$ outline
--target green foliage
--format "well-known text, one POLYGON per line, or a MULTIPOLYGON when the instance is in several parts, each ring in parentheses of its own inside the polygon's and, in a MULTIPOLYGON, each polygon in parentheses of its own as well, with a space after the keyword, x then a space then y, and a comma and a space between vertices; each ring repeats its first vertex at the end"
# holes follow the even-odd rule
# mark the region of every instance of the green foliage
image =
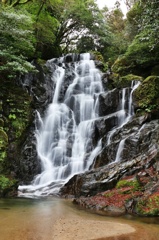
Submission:
POLYGON ((139 66, 143 68, 145 68, 149 66, 153 66, 155 62, 158 62, 159 54, 159 43, 158 45, 154 42, 157 41, 153 37, 151 33, 151 29, 146 29, 138 35, 135 38, 130 46, 129 46, 125 55, 129 60, 129 61, 134 62, 134 66, 139 66))
POLYGON ((14 190, 16 187, 16 181, 14 180, 12 180, 3 175, 0 175, 0 196, 4 196, 3 197, 7 195, 10 191, 14 191, 14 190))
POLYGON ((21 136, 26 127, 27 122, 26 120, 25 122, 23 118, 19 118, 17 119, 13 121, 12 120, 12 125, 15 130, 15 134, 17 139, 21 136))
POLYGON ((67 2, 64 0, 48 0, 44 1, 36 0, 30 2, 27 4, 23 5, 23 9, 27 10, 32 16, 34 20, 34 31, 36 38, 37 43, 36 46, 36 57, 46 59, 53 57, 57 57, 63 53, 67 53, 71 50, 76 51, 76 44, 79 39, 89 38, 89 40, 92 39, 92 44, 88 43, 86 48, 81 50, 81 45, 77 51, 80 52, 92 50, 92 47, 95 45, 101 46, 101 38, 103 43, 108 40, 108 34, 106 24, 103 22, 102 15, 94 1, 95 0, 68 0, 67 2))
POLYGON ((81 52, 82 51, 87 51, 96 49, 101 52, 101 50, 106 44, 107 46, 110 39, 110 34, 106 23, 103 18, 103 16, 94 1, 95 0, 81 0, 75 1, 68 1, 71 3, 66 6, 64 11, 59 20, 60 22, 60 27, 57 33, 57 39, 61 44, 63 52, 69 51, 70 43, 72 48, 76 49, 76 42, 79 40, 77 47, 77 51, 81 52), (85 48, 80 49, 83 41, 85 45, 85 48), (94 49, 89 49, 92 47, 94 49))
MULTIPOLYGON (((159 63, 159 43, 158 39, 159 21, 159 6, 157 0, 149 1, 142 0, 140 1, 136 1, 133 6, 131 10, 128 12, 127 16, 126 31, 129 41, 131 41, 124 55, 124 57, 129 66, 129 71, 136 74, 141 75, 145 77, 149 76, 153 67, 159 63)), ((121 68, 124 69, 124 63, 121 68)))
POLYGON ((77 44, 76 48, 77 47, 79 53, 82 53, 91 51, 95 50, 95 48, 94 39, 91 37, 87 36, 83 36, 78 40, 77 44))
POLYGON ((104 59, 101 53, 97 51, 91 51, 91 53, 95 56, 95 60, 100 61, 104 63, 104 59))
POLYGON ((132 41, 137 34, 139 33, 139 29, 141 25, 141 20, 143 9, 140 3, 138 2, 140 1, 137 1, 130 10, 127 14, 127 18, 126 31, 127 34, 129 39, 132 41))
POLYGON ((0 174, 3 170, 3 163, 7 155, 6 151, 8 146, 8 136, 3 127, 2 125, 0 128, 0 174))
POLYGON ((112 61, 114 61, 117 57, 125 52, 128 45, 128 41, 127 36, 125 33, 126 21, 124 18, 122 11, 118 8, 117 8, 110 11, 103 9, 103 14, 107 23, 110 34, 110 38, 108 42, 107 41, 108 45, 103 48, 101 52, 102 52, 103 55, 105 60, 108 61, 108 59, 112 61))
POLYGON ((159 95, 158 97, 159 89, 159 76, 150 76, 145 79, 135 92, 135 98, 138 104, 138 108, 145 111, 149 113, 149 112, 153 113, 154 112, 158 112, 159 108, 159 95))
POLYGON ((126 75, 131 73, 131 68, 133 65, 133 63, 128 59, 124 56, 119 56, 116 60, 112 66, 112 71, 121 75, 126 75))
POLYGON ((6 133, 1 126, 0 131, 0 147, 2 147, 2 141, 5 146, 7 142, 8 144, 8 137, 6 133))
POLYGON ((0 190, 3 190, 11 186, 10 180, 4 176, 2 175, 0 175, 0 190))
POLYGON ((31 15, 34 21, 34 32, 36 39, 36 48, 35 57, 46 59, 50 58, 52 57, 54 52, 53 49, 56 46, 53 46, 56 40, 56 33, 59 26, 59 23, 57 19, 54 15, 56 15, 55 10, 56 8, 57 10, 57 5, 59 1, 42 1, 36 0, 30 2, 26 5, 23 5, 23 9, 27 10, 31 15))
POLYGON ((104 73, 105 72, 109 69, 108 63, 104 61, 104 58, 100 52, 96 51, 91 51, 90 53, 94 55, 92 56, 94 56, 96 61, 98 61, 102 62, 103 66, 101 69, 104 73))
POLYGON ((0 53, 0 58, 1 62, 0 67, 0 71, 3 76, 10 78, 14 77, 16 74, 21 73, 25 73, 29 71, 33 70, 33 66, 27 61, 27 58, 31 57, 34 50, 33 43, 32 27, 32 23, 31 19, 29 15, 20 11, 15 11, 14 9, 10 8, 11 9, 2 8, 0 11, 0 36, 1 34, 0 45, 1 50, 0 53))
POLYGON ((16 115, 14 114, 9 114, 9 119, 16 119, 16 115))

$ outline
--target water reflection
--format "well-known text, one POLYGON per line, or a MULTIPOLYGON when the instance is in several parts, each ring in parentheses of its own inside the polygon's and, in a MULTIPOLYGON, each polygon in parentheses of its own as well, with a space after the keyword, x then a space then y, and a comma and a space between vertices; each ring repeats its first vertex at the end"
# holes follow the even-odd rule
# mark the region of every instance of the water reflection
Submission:
POLYGON ((70 240, 137 240, 158 240, 159 236, 158 219, 150 218, 144 218, 145 223, 141 223, 141 219, 137 219, 127 216, 127 219, 119 218, 113 218, 92 214, 85 211, 77 209, 71 202, 65 200, 53 198, 43 199, 44 200, 32 199, 0 199, 0 239, 3 240, 70 240), (120 224, 123 228, 123 224, 127 227, 131 226, 138 230, 130 234, 116 237, 114 236, 110 237, 107 235, 108 231, 106 230, 111 230, 116 232, 116 226, 119 227, 119 235, 121 235, 122 230, 119 226, 120 224), (102 234, 102 238, 96 237, 98 232, 102 234))

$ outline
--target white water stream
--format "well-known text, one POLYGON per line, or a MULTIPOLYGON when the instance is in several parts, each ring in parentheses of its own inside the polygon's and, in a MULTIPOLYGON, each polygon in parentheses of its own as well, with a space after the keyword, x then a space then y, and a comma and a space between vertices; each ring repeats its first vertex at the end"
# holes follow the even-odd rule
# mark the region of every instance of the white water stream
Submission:
POLYGON ((42 170, 41 174, 37 175, 30 186, 19 186, 19 196, 35 196, 57 194, 61 186, 77 173, 83 172, 88 169, 93 162, 94 158, 97 156, 101 149, 101 144, 100 140, 95 149, 92 144, 93 120, 98 117, 98 96, 103 90, 100 71, 96 68, 93 60, 90 60, 90 54, 81 54, 81 60, 77 63, 75 63, 75 78, 66 91, 63 104, 58 102, 60 91, 63 84, 65 73, 65 64, 63 63, 62 67, 58 67, 53 76, 54 81, 56 82, 56 86, 52 102, 49 106, 45 118, 41 119, 40 115, 38 114, 41 127, 36 133, 37 143, 37 152, 40 159, 41 160, 42 170))
MULTIPOLYGON (((60 93, 65 79, 65 67, 64 58, 60 58, 61 63, 61 67, 57 67, 56 71, 53 71, 52 79, 56 85, 54 92, 52 103, 49 106, 43 120, 38 112, 37 112, 40 128, 36 130, 37 148, 37 153, 41 163, 42 172, 36 176, 30 185, 24 186, 19 186, 19 196, 23 196, 28 197, 53 195, 58 194, 60 187, 64 185, 70 178, 76 174, 83 172, 89 169, 97 155, 100 153, 102 146, 101 140, 98 142, 96 147, 93 146, 92 139, 92 135, 94 131, 94 120, 99 117, 98 112, 99 102, 98 97, 103 91, 101 76, 101 72, 96 68, 93 60, 90 60, 90 54, 80 54, 81 58, 79 62, 75 62, 72 66, 70 62, 70 67, 74 69, 74 80, 68 87, 62 103, 59 102, 60 93)), ((131 87, 131 91, 125 88, 120 92, 119 106, 115 114, 118 116, 118 125, 108 133, 107 145, 111 144, 111 139, 117 130, 129 121, 133 114, 132 99, 132 92, 138 87, 139 83, 134 81, 131 87), (126 108, 126 102, 128 107, 126 108)), ((115 162, 120 161, 121 155, 124 147, 125 139, 121 139, 116 156, 115 162)), ((54 60, 50 60, 48 63, 50 67, 54 64, 54 60)))
MULTIPOLYGON (((133 93, 137 88, 140 84, 140 82, 138 81, 132 81, 131 87, 131 91, 127 93, 127 98, 126 95, 126 90, 128 89, 124 88, 122 90, 122 94, 121 101, 118 102, 120 103, 119 110, 120 110, 119 112, 120 114, 118 115, 119 121, 119 125, 111 130, 108 135, 107 141, 107 145, 109 145, 111 143, 111 139, 113 135, 114 135, 117 130, 118 129, 122 128, 131 118, 134 114, 134 108, 132 102, 133 104, 132 97, 133 93), (128 102, 128 109, 126 112, 126 106, 125 108, 126 102, 127 100, 128 102)), ((119 162, 121 160, 121 156, 123 151, 126 139, 126 138, 120 140, 116 155, 115 162, 119 162)))

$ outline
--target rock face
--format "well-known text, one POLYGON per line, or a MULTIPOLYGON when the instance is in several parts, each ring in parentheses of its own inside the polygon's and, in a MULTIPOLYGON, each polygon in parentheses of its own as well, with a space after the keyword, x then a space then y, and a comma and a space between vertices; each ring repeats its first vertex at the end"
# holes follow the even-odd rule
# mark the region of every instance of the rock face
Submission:
POLYGON ((21 79, 19 84, 20 84, 22 88, 28 92, 32 99, 32 121, 28 127, 26 131, 24 139, 21 143, 20 149, 19 150, 19 154, 17 162, 18 162, 18 167, 16 173, 22 184, 29 184, 30 182, 34 177, 36 175, 41 171, 40 161, 38 158, 36 150, 36 135, 35 137, 36 130, 36 126, 37 128, 39 123, 38 120, 38 112, 43 116, 44 113, 49 103, 51 102, 52 98, 52 92, 53 86, 54 86, 52 81, 50 81, 51 76, 48 69, 46 74, 45 74, 46 69, 42 69, 38 64, 35 64, 36 67, 38 71, 38 73, 25 75, 24 78, 21 79))
POLYGON ((64 95, 68 87, 72 82, 75 76, 73 68, 71 68, 71 64, 73 64, 73 61, 79 61, 79 54, 68 54, 65 58, 53 59, 49 60, 42 68, 38 63, 34 63, 39 73, 29 74, 25 75, 22 79, 19 80, 19 84, 24 90, 28 92, 32 99, 32 121, 27 129, 27 136, 25 133, 25 137, 21 144, 16 162, 17 167, 16 167, 15 171, 21 184, 29 184, 37 174, 41 172, 40 160, 37 155, 36 146, 36 130, 39 126, 40 123, 39 116, 44 117, 46 110, 48 106, 52 101, 54 91, 56 82, 56 79, 51 74, 56 70, 57 66, 61 66, 63 60, 65 63, 65 83, 62 87, 60 92, 60 96, 58 100, 59 102, 63 102, 64 95))
MULTIPOLYGON (((92 141, 94 146, 101 140, 102 149, 94 161, 89 171, 75 176, 68 181, 61 189, 60 194, 63 196, 73 196, 76 198, 75 202, 87 207, 92 206, 87 200, 99 193, 111 190, 116 187, 119 180, 133 176, 139 178, 153 167, 156 180, 158 182, 159 160, 159 120, 149 121, 144 117, 137 117, 134 115, 130 117, 130 101, 129 101, 131 89, 129 80, 128 86, 124 90, 115 88, 110 90, 105 87, 105 92, 99 95, 99 118, 93 120, 94 128, 93 137, 92 141), (128 120, 123 123, 123 117, 128 120), (82 195, 86 200, 81 200, 82 195)), ((26 76, 20 84, 29 92, 33 99, 33 110, 34 121, 29 127, 27 131, 28 135, 21 145, 20 149, 19 166, 17 173, 21 182, 26 184, 30 182, 36 174, 40 172, 40 165, 36 150, 36 128, 40 122, 38 116, 38 112, 43 117, 48 104, 52 101, 52 91, 55 87, 55 79, 51 76, 51 71, 62 65, 62 61, 65 61, 65 70, 66 74, 64 84, 62 87, 58 101, 62 102, 66 91, 68 87, 72 82, 74 77, 73 61, 79 61, 79 54, 72 55, 70 54, 63 59, 54 59, 47 62, 46 66, 42 69, 37 66, 40 73, 26 76)), ((131 208, 135 209, 134 204, 130 201, 122 205, 123 209, 122 212, 130 211, 131 208)), ((102 205, 101 209, 107 211, 118 211, 118 206, 107 206, 102 205)), ((73 89, 78 93, 79 90, 78 85, 73 89)), ((150 190, 146 184, 144 191, 150 190)), ((68 143, 71 149, 72 140, 68 143)), ((79 75, 81 70, 79 67, 78 73, 79 75)), ((140 195, 134 195, 136 199, 140 195)), ((71 107, 71 103, 68 105, 71 107)))
POLYGON ((119 94, 119 90, 115 88, 115 89, 112 90, 102 94, 99 97, 100 105, 99 110, 99 114, 100 116, 104 116, 110 114, 111 114, 117 111, 118 109, 120 97, 119 94))
POLYGON ((94 162, 94 169, 79 175, 74 176, 61 190, 61 194, 66 197, 69 196, 75 197, 74 202, 75 203, 87 208, 97 211, 101 211, 108 215, 121 215, 126 213, 133 214, 137 214, 143 216, 159 216, 159 206, 158 202, 159 198, 159 121, 156 120, 143 124, 144 118, 134 118, 133 121, 128 123, 121 128, 114 134, 112 142, 110 145, 103 148, 101 153, 94 162), (111 162, 115 157, 114 152, 120 137, 126 138, 120 162, 111 162), (134 181, 135 178, 138 185, 137 188, 130 184, 130 180, 134 181), (118 189, 118 184, 123 181, 125 185, 118 189))
POLYGON ((114 188, 116 184, 121 177, 130 175, 137 174, 142 170, 148 168, 152 165, 156 165, 159 148, 158 142, 159 136, 159 125, 158 121, 154 121, 144 125, 142 129, 132 137, 128 140, 125 147, 124 156, 120 162, 115 162, 108 164, 109 162, 110 156, 112 156, 111 149, 113 151, 113 147, 109 149, 105 148, 103 149, 101 154, 98 157, 95 163, 96 168, 85 173, 78 175, 74 176, 61 190, 61 194, 67 194, 72 195, 76 197, 83 196, 91 196, 103 191, 114 188), (111 152, 108 154, 109 150, 111 152), (99 165, 103 165, 102 167, 99 165))

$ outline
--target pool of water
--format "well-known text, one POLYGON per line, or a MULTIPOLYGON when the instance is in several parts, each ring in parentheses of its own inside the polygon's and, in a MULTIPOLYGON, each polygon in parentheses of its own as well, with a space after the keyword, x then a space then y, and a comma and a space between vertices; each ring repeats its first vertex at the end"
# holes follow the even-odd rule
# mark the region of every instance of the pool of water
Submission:
MULTIPOLYGON (((88 212, 83 209, 80 209, 73 205, 70 201, 57 198, 39 199, 30 199, 18 198, 16 199, 0 199, 0 240, 73 240, 88 240, 92 239, 125 240, 159 240, 159 218, 133 218, 127 215, 127 218, 115 217, 110 217, 102 216, 88 212), (109 237, 103 233, 103 237, 97 238, 93 238, 90 233, 90 236, 88 231, 91 233, 96 226, 93 227, 94 222, 91 222, 92 220, 106 225, 108 228, 115 227, 115 224, 126 224, 125 226, 129 225, 135 228, 137 230, 134 232, 126 235, 118 236, 113 236, 109 237), (85 232, 85 238, 82 239, 79 237, 82 231, 85 232), (74 227, 74 231, 76 231, 76 236, 72 231, 73 225, 74 227), (78 224, 80 221, 84 223, 83 226, 78 224), (71 223, 66 228, 65 223, 71 223), (58 227, 59 228, 55 229, 55 225, 58 223, 58 227), (82 226, 81 229, 78 228, 82 226), (61 226, 59 223, 61 222, 61 226), (75 225, 76 223, 77 227, 75 225)), ((99 233, 100 231, 100 227, 98 227, 99 233)))

